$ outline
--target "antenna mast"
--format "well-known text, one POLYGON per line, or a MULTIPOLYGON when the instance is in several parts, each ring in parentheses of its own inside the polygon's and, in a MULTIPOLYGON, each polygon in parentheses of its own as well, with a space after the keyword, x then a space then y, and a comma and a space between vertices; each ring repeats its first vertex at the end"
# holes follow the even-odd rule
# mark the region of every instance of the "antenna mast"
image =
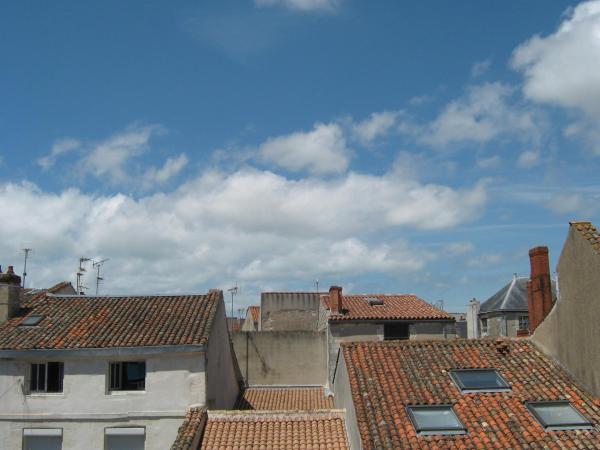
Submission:
POLYGON ((23 248, 22 250, 24 253, 24 264, 22 280, 22 287, 25 288, 26 279, 27 273, 27 261, 29 253, 34 249, 31 248, 23 248))
POLYGON ((231 314, 230 327, 230 331, 233 331, 233 326, 234 308, 234 295, 238 294, 238 289, 237 282, 236 282, 234 287, 228 289, 228 292, 232 293, 231 294, 231 314))
POLYGON ((97 296, 99 292, 99 287, 100 281, 104 280, 100 275, 101 266, 110 259, 108 258, 97 261, 93 261, 92 266, 93 264, 93 268, 96 268, 97 272, 96 277, 96 290, 95 295, 97 296))
POLYGON ((86 271, 86 270, 84 266, 85 263, 91 260, 90 258, 84 257, 80 257, 79 260, 79 266, 77 274, 77 294, 79 295, 83 295, 83 289, 87 289, 87 287, 83 286, 82 282, 81 281, 82 277, 86 271))

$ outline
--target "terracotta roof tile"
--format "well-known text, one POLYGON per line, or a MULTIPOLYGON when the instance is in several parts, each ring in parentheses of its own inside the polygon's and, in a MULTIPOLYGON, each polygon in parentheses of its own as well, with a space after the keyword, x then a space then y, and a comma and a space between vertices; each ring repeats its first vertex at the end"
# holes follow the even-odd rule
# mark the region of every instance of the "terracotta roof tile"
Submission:
POLYGON ((583 235, 583 237, 589 241, 591 245, 596 251, 600 253, 600 234, 594 225, 590 222, 570 222, 570 225, 575 227, 578 232, 583 235))
POLYGON ((202 408, 190 408, 182 425, 179 427, 178 434, 174 443, 171 447, 171 450, 197 450, 206 423, 207 417, 206 409, 202 408))
POLYGON ((254 322, 258 322, 260 318, 260 306, 256 305, 254 305, 248 307, 247 311, 250 312, 252 319, 254 322))
POLYGON ((270 411, 266 412, 254 411, 250 412, 236 411, 209 412, 207 423, 200 448, 204 450, 230 449, 241 450, 317 450, 334 449, 345 450, 349 448, 345 430, 344 415, 342 411, 331 411, 292 412, 270 411))
POLYGON ((244 391, 237 404, 235 409, 248 410, 305 410, 330 409, 334 407, 332 396, 326 396, 323 387, 286 387, 282 388, 268 387, 258 387, 256 388, 248 388, 244 391))
MULTIPOLYGON (((72 286, 70 282, 66 281, 58 283, 50 288, 44 289, 30 289, 32 288, 24 289, 23 295, 21 303, 22 307, 32 307, 36 302, 45 298, 47 294, 54 294, 58 293, 62 290, 72 286)), ((72 292, 75 292, 74 288, 72 292)))
POLYGON ((600 448, 600 409, 591 396, 568 377, 566 372, 526 340, 480 340, 398 341, 342 344, 343 352, 348 371, 359 430, 364 449, 387 448, 435 448, 446 449, 461 448, 496 449, 521 448, 600 448), (546 432, 525 408, 524 401, 568 399, 597 429, 587 430, 566 430, 546 432), (406 406, 421 404, 451 404, 458 417, 467 428, 467 434, 451 436, 446 435, 426 436, 417 435, 406 411, 406 406), (449 371, 456 368, 496 368, 513 389, 507 392, 462 394, 449 375, 449 371))
MULTIPOLYGON (((342 300, 342 305, 344 309, 344 314, 332 314, 329 318, 330 321, 348 320, 372 320, 376 319, 385 320, 455 320, 448 313, 428 303, 424 300, 412 294, 387 295, 379 294, 365 294, 361 295, 343 295, 342 300), (375 298, 383 301, 383 305, 370 305, 369 299, 375 298)), ((327 309, 330 309, 329 302, 329 295, 322 295, 322 301, 327 309)))
POLYGON ((218 304, 222 297, 222 291, 212 291, 206 295, 146 296, 106 297, 78 296, 57 296, 49 295, 38 301, 32 307, 23 309, 19 315, 0 326, 0 349, 60 349, 126 347, 197 344, 203 344, 207 342, 218 304), (39 326, 18 326, 27 317, 34 314, 44 316, 39 326))

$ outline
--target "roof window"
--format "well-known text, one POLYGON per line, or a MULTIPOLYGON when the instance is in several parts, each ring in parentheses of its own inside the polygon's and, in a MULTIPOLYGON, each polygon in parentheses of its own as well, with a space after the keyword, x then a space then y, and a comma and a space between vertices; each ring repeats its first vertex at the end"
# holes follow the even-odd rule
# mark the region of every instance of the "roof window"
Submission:
POLYGON ((384 300, 379 298, 373 297, 368 297, 367 300, 370 306, 380 306, 384 305, 384 300))
POLYGON ((547 431, 571 429, 587 429, 592 428, 592 423, 589 421, 567 401, 542 401, 540 402, 526 402, 526 407, 543 427, 547 431))
POLYGON ((511 389, 510 385, 503 378, 496 369, 457 369, 450 372, 451 377, 463 393, 480 392, 489 392, 506 391, 511 389))
POLYGON ((33 314, 25 318, 20 324, 20 326, 35 326, 39 324, 42 321, 43 317, 42 315, 33 314))
POLYGON ((445 435, 466 434, 466 429, 454 412, 451 405, 420 405, 406 407, 411 421, 417 433, 421 435, 445 435))

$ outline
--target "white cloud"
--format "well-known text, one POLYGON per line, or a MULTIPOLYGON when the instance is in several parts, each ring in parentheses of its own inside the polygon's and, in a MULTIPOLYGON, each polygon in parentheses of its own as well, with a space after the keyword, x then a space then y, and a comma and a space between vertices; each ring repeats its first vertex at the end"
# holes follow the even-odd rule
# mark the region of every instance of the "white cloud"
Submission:
POLYGON ((552 103, 566 107, 578 108, 600 120, 600 1, 596 0, 581 3, 569 11, 555 33, 545 37, 537 35, 517 47, 512 56, 512 66, 524 74, 525 80, 523 91, 526 96, 536 101, 552 103))
POLYGON ((471 76, 473 77, 477 77, 481 76, 487 72, 491 66, 492 65, 492 61, 491 59, 488 59, 474 63, 471 69, 471 76))
POLYGON ((36 160, 38 164, 43 170, 47 170, 54 166, 57 159, 61 156, 65 154, 73 151, 81 147, 81 143, 79 140, 71 138, 63 138, 56 141, 53 145, 49 154, 36 160))
POLYGON ((545 206, 552 211, 559 214, 565 214, 578 212, 586 209, 586 205, 584 197, 581 193, 560 193, 545 202, 545 206))
POLYGON ((455 242, 444 245, 443 251, 453 256, 458 256, 473 252, 475 246, 470 242, 455 242))
POLYGON ((534 111, 523 106, 516 104, 512 99, 514 88, 505 84, 496 82, 472 86, 467 89, 466 95, 449 103, 435 120, 425 126, 413 129, 407 128, 408 132, 412 132, 420 142, 437 147, 444 147, 452 144, 465 143, 469 142, 483 144, 501 136, 508 136, 528 141, 537 141, 540 137, 540 122, 534 111))
POLYGON ((161 168, 152 167, 147 170, 142 178, 145 185, 149 187, 159 184, 164 184, 178 174, 186 166, 189 161, 186 155, 182 153, 178 156, 174 158, 168 158, 161 168))
POLYGON ((488 169, 498 167, 501 163, 501 159, 498 155, 494 155, 486 158, 481 158, 476 161, 477 166, 482 167, 480 168, 488 169))
POLYGON ((352 129, 353 134, 361 143, 366 144, 370 143, 375 139, 385 134, 392 129, 395 125, 400 112, 396 111, 385 111, 381 112, 372 113, 369 118, 357 123, 353 124, 352 129))
POLYGON ((316 123, 312 131, 304 132, 297 132, 287 135, 269 138, 259 146, 258 151, 260 156, 263 161, 274 164, 285 169, 293 171, 307 171, 313 174, 338 173, 345 172, 349 164, 351 151, 347 146, 343 130, 340 125, 334 123, 328 124, 316 123))
POLYGON ((521 168, 530 168, 540 164, 541 160, 541 152, 538 150, 529 150, 522 152, 519 156, 517 160, 517 166, 521 168))
POLYGON ((469 259, 466 263, 468 267, 477 268, 484 268, 488 269, 494 266, 498 265, 504 260, 504 256, 500 254, 496 253, 484 253, 469 259))
POLYGON ((48 193, 31 184, 0 184, 0 207, 9 217, 22 217, 19 221, 0 221, 0 233, 12 239, 0 241, 0 254, 16 254, 15 242, 27 241, 35 250, 29 280, 40 287, 65 278, 71 279, 78 256, 109 257, 111 261, 104 266, 106 283, 105 292, 190 292, 217 286, 226 287, 235 280, 252 289, 275 282, 286 283, 373 272, 398 275, 406 272, 420 270, 432 257, 431 253, 400 239, 388 238, 384 244, 378 241, 378 231, 407 227, 422 229, 445 229, 477 217, 487 201, 484 184, 461 190, 404 180, 393 173, 378 176, 350 173, 337 180, 293 180, 265 171, 246 169, 230 173, 207 171, 170 193, 158 193, 138 198, 121 194, 102 196, 85 194, 73 188, 59 193, 48 193))
POLYGON ((292 10, 306 12, 333 12, 338 10, 343 0, 254 0, 255 4, 260 7, 271 6, 277 6, 292 10))

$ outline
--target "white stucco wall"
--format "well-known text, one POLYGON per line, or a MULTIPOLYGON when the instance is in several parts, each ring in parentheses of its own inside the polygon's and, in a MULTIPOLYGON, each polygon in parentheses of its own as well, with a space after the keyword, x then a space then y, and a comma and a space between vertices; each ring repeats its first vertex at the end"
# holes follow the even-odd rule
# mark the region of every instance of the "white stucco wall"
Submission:
POLYGON ((343 354, 341 354, 335 378, 333 384, 334 399, 335 407, 346 410, 345 419, 346 430, 351 450, 358 450, 362 449, 362 443, 358 426, 356 415, 347 368, 343 354))

